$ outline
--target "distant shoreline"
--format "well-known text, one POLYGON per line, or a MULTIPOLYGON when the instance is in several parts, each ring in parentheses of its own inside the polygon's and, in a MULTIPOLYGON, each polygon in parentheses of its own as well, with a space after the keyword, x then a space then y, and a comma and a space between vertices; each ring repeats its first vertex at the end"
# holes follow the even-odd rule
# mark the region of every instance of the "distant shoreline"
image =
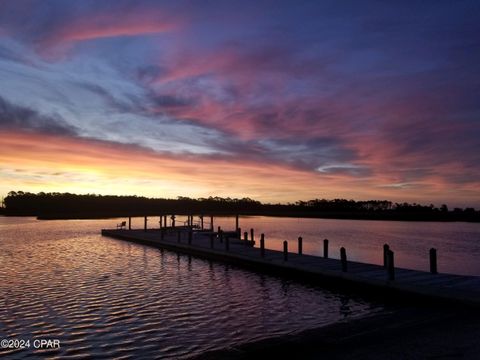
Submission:
POLYGON ((91 195, 80 195, 65 193, 41 193, 37 194, 18 192, 11 192, 4 200, 4 207, 1 213, 11 216, 35 216, 41 219, 87 219, 171 215, 196 215, 233 216, 237 215, 337 219, 362 220, 415 221, 455 221, 480 222, 480 212, 472 208, 455 208, 451 210, 444 204, 440 206, 403 203, 395 203, 385 200, 377 200, 359 201, 343 199, 316 199, 285 204, 264 204, 258 201, 248 198, 237 199, 214 197, 196 199, 181 197, 174 199, 150 198, 131 196, 91 195))
MULTIPOLYGON (((357 216, 322 214, 313 214, 297 213, 286 214, 252 213, 239 213, 238 216, 262 216, 282 218, 326 219, 339 220, 354 220, 377 221, 434 222, 441 222, 445 223, 456 222, 479 223, 479 220, 445 219, 426 218, 400 217, 387 216, 383 217, 379 216, 357 216)), ((80 214, 76 213, 52 214, 39 215, 31 214, 5 213, 0 212, 0 216, 11 217, 35 217, 39 220, 92 220, 135 217, 157 217, 165 215, 174 215, 171 213, 130 214, 132 215, 115 213, 105 214, 90 214, 84 213, 80 214)), ((236 216, 236 213, 212 213, 213 216, 222 217, 229 217, 236 216)), ((192 213, 177 213, 176 216, 186 216, 192 213)), ((195 214, 196 216, 201 214, 195 214)))

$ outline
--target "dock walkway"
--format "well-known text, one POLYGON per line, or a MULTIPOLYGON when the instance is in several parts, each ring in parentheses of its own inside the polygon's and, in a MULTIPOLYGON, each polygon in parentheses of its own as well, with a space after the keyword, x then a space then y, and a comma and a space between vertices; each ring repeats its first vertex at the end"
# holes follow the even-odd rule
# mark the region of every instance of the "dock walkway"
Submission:
POLYGON ((189 234, 187 230, 165 231, 162 236, 159 230, 146 230, 104 229, 102 235, 192 255, 208 259, 220 261, 281 274, 333 283, 345 283, 358 289, 368 289, 373 290, 377 293, 394 294, 405 296, 414 296, 476 306, 480 306, 480 277, 448 274, 433 274, 426 272, 399 268, 395 268, 395 279, 391 281, 384 266, 348 261, 346 271, 342 271, 342 264, 340 260, 290 252, 286 261, 282 251, 265 249, 263 258, 258 247, 245 246, 244 241, 239 239, 229 239, 228 244, 228 251, 225 238, 222 243, 217 236, 211 240, 210 233, 206 232, 194 231, 189 245, 188 238, 189 234))

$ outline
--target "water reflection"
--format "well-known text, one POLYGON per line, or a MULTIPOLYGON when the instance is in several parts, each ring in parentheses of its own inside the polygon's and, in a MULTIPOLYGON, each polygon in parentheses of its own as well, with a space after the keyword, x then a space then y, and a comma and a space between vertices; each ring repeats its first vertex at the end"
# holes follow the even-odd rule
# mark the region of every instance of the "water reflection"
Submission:
POLYGON ((64 358, 83 357, 100 357, 114 358, 126 356, 177 358, 234 345, 244 342, 330 324, 345 318, 353 318, 381 310, 381 306, 373 305, 361 299, 349 299, 318 288, 244 270, 232 266, 98 236, 99 229, 115 222, 111 220, 91 221, 62 221, 40 222, 30 219, 0 218, 0 257, 2 268, 0 275, 0 291, 3 295, 0 310, 0 337, 49 337, 61 340, 61 350, 39 352, 25 351, 7 353, 18 358, 52 356, 64 358))

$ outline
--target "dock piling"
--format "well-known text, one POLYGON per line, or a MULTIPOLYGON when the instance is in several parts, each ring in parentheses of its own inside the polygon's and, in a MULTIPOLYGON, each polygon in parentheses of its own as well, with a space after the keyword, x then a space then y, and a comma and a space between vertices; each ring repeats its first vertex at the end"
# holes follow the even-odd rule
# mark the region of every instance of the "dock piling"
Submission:
POLYGON ((247 246, 248 240, 248 232, 244 232, 244 245, 247 246))
POLYGON ((288 242, 285 240, 283 243, 283 249, 284 261, 288 261, 288 242))
POLYGON ((384 244, 383 247, 383 256, 384 264, 384 268, 387 268, 388 258, 388 252, 390 249, 389 245, 388 244, 384 244))
POLYGON ((214 217, 212 214, 210 217, 211 222, 210 225, 210 230, 213 231, 214 229, 214 217))
POLYGON ((238 232, 239 228, 239 216, 237 213, 236 216, 235 230, 238 232))
POLYGON ((341 260, 342 272, 347 272, 347 260, 346 249, 343 247, 341 247, 340 252, 341 260))
POLYGON ((433 274, 438 274, 437 267, 437 251, 435 248, 431 248, 429 252, 430 262, 430 272, 433 274))
POLYGON ((222 231, 220 228, 218 236, 219 238, 220 243, 223 243, 224 235, 223 229, 222 231))
POLYGON ((323 242, 323 250, 324 258, 328 258, 329 242, 329 240, 328 239, 324 239, 323 242))
POLYGON ((262 258, 264 258, 265 254, 265 237, 263 233, 261 234, 260 243, 260 253, 262 258))
POLYGON ((148 220, 146 216, 144 218, 144 230, 146 233, 147 229, 147 222, 148 220))
POLYGON ((128 222, 128 229, 131 230, 131 218, 129 215, 128 222))
POLYGON ((298 254, 301 255, 302 255, 303 249, 303 239, 302 237, 298 237, 298 254))
POLYGON ((394 259, 394 253, 392 250, 388 250, 387 255, 387 268, 388 280, 392 280, 391 281, 395 280, 395 276, 394 259))
POLYGON ((250 235, 252 236, 250 236, 252 243, 254 240, 254 230, 252 227, 250 230, 250 235))

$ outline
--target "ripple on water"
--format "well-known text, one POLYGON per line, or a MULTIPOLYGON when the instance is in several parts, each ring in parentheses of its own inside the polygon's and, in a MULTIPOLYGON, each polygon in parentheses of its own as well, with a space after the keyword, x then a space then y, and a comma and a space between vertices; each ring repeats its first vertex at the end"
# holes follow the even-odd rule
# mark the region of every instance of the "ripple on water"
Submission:
POLYGON ((2 224, 2 241, 0 245, 0 258, 5 265, 0 275, 0 292, 7 295, 0 308, 0 336, 7 337, 50 338, 61 340, 61 348, 31 352, 23 351, 7 351, 11 358, 42 357, 46 356, 71 359, 84 358, 134 358, 139 356, 149 358, 180 358, 210 350, 234 346, 244 342, 290 333, 364 315, 381 310, 379 306, 317 288, 243 270, 234 267, 102 237, 94 234, 104 225, 106 221, 64 222, 24 222, 20 233, 15 225, 2 224))

